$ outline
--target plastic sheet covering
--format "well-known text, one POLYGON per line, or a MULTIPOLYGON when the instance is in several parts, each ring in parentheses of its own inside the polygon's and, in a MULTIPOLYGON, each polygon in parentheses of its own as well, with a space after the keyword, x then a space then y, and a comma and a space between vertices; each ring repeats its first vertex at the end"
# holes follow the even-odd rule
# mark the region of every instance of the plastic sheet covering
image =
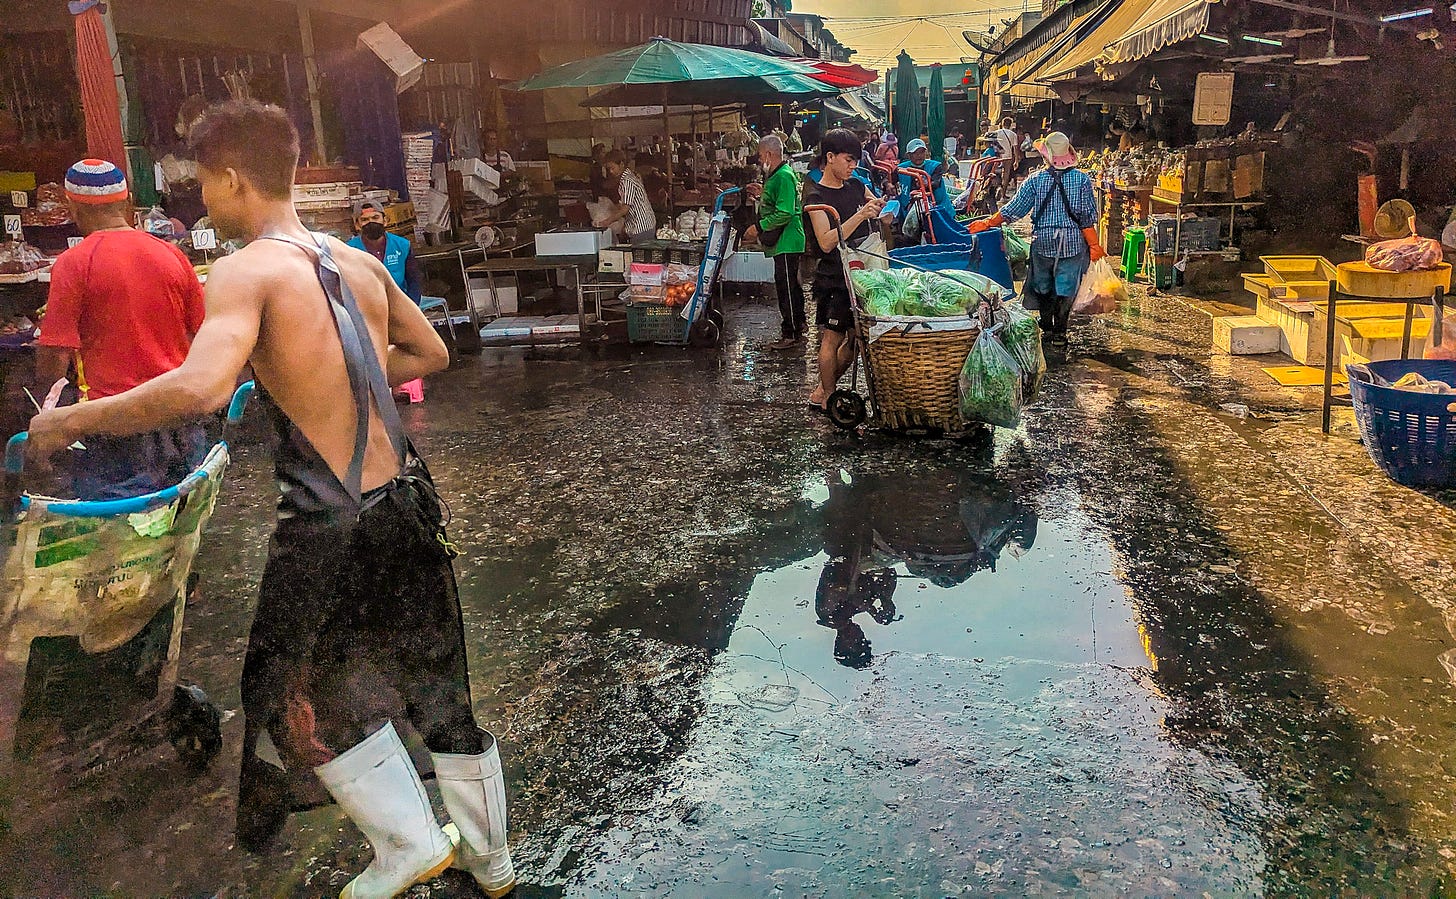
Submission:
POLYGON ((123 140, 116 78, 104 24, 98 3, 72 3, 75 19, 77 55, 77 70, 84 115, 87 151, 91 157, 107 160, 128 172, 129 166, 123 140))

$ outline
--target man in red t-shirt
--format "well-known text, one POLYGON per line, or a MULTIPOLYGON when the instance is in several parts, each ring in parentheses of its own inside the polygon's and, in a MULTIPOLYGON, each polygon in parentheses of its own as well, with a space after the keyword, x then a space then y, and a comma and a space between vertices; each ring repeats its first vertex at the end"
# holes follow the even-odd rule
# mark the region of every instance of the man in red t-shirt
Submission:
MULTIPOLYGON (((53 267, 48 303, 38 342, 37 394, 44 394, 73 368, 83 401, 116 395, 180 366, 204 317, 203 290, 187 258, 173 245, 132 227, 126 177, 110 162, 90 159, 78 163, 67 172, 66 190, 73 217, 85 240, 61 255, 53 267)), ((176 483, 202 463, 208 446, 201 423, 177 429, 124 438, 88 437, 71 455, 73 490, 82 500, 105 500, 145 494, 176 483)))

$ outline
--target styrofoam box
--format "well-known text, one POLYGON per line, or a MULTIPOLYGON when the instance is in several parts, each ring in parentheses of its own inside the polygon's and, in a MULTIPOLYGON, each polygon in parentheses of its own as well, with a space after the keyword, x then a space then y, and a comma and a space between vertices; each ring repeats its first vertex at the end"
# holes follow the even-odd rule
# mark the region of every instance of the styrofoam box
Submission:
POLYGON ((613 238, 610 231, 565 231, 561 232, 545 232, 535 235, 536 256, 554 257, 575 256, 596 256, 601 248, 611 244, 613 238))
POLYGON ((484 181, 493 189, 500 188, 500 173, 494 168, 485 164, 477 158, 455 159, 448 164, 450 169, 461 172, 463 176, 468 176, 478 178, 484 181))
POLYGON ((1279 352, 1281 347, 1281 329, 1255 316, 1225 316, 1213 319, 1213 343, 1216 350, 1229 355, 1253 355, 1279 352))
POLYGON ((500 277, 495 279, 496 289, 492 296, 489 279, 472 277, 469 281, 470 296, 477 313, 487 315, 517 315, 519 303, 519 289, 516 279, 512 277, 500 277))
POLYGON ((773 259, 760 252, 740 251, 734 253, 725 260, 721 280, 738 283, 773 283, 775 278, 773 259))
POLYGON ((334 200, 347 200, 363 192, 362 182, 332 182, 316 184, 294 184, 293 189, 293 198, 295 202, 308 202, 334 200))

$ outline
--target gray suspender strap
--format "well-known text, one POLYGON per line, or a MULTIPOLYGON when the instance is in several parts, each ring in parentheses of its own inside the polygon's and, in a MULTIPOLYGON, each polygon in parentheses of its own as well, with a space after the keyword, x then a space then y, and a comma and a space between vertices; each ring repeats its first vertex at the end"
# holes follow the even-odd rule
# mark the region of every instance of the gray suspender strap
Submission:
POLYGON ((354 448, 343 486, 355 502, 362 501, 362 475, 368 443, 371 404, 377 408, 397 457, 403 466, 406 445, 400 420, 387 384, 387 379, 375 353, 367 325, 352 293, 340 273, 324 235, 315 235, 316 244, 311 245, 285 235, 265 235, 259 239, 275 240, 297 246, 317 256, 316 269, 339 335, 356 414, 356 428, 354 448))

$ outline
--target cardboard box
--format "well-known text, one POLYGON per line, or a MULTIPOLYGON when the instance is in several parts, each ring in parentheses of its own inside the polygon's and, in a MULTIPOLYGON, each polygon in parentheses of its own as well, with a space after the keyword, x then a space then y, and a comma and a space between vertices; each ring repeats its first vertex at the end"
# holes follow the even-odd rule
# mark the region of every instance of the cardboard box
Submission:
POLYGON ((384 212, 386 227, 392 227, 415 220, 416 216, 414 204, 410 202, 401 202, 386 206, 384 212))
POLYGON ((1256 316, 1225 316, 1213 319, 1213 343, 1216 350, 1228 355, 1253 355, 1279 352, 1281 345, 1281 331, 1256 316))
POLYGON ((598 272, 602 274, 626 274, 632 265, 633 259, 632 249, 604 248, 599 251, 598 258, 598 272))

